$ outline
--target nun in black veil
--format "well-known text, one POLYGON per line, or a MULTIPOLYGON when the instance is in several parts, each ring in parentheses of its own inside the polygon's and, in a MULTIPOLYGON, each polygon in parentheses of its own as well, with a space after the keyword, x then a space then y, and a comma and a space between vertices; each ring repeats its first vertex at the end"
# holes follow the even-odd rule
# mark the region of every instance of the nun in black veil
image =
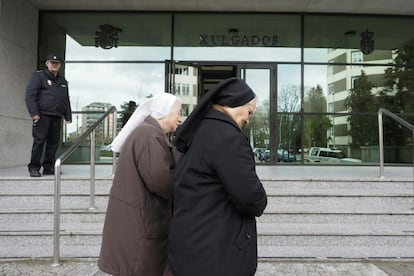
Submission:
POLYGON ((254 275, 257 267, 257 250, 256 217, 261 216, 267 204, 267 195, 256 173, 253 153, 247 138, 242 131, 242 127, 247 123, 256 106, 256 95, 244 81, 238 78, 231 78, 223 81, 206 93, 197 106, 176 133, 174 144, 182 154, 177 164, 174 179, 174 213, 169 235, 169 244, 168 261, 170 271, 166 271, 165 275, 188 276, 207 276, 254 275))

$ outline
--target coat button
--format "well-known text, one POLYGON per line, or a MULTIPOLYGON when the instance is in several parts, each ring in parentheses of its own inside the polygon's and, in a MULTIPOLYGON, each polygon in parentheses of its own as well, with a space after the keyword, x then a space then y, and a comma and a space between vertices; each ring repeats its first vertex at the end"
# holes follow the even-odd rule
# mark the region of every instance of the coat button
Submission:
POLYGON ((251 238, 251 235, 248 233, 246 233, 246 238, 249 239, 251 238))

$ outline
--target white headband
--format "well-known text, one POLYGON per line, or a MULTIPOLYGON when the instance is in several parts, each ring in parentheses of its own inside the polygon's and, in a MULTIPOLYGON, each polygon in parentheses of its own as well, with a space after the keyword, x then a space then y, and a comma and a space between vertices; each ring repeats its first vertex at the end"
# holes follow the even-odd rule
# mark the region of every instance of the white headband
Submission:
POLYGON ((111 144, 112 151, 117 152, 121 152, 122 147, 125 141, 130 134, 139 124, 143 122, 146 117, 150 116, 156 119, 160 119, 167 116, 170 112, 176 101, 181 102, 176 96, 168 93, 159 93, 154 96, 143 103, 135 110, 125 125, 115 138, 111 144))

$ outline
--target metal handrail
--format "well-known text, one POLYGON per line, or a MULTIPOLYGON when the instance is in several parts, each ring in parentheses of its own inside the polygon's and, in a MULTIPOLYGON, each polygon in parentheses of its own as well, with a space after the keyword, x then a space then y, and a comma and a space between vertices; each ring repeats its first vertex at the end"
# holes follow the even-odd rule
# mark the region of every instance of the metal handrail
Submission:
MULTIPOLYGON (((382 114, 386 114, 387 115, 391 118, 397 121, 397 122, 411 130, 413 133, 413 144, 414 142, 414 125, 411 124, 406 121, 397 115, 384 108, 380 108, 378 112, 379 137, 379 141, 380 161, 380 177, 383 178, 384 176, 384 155, 383 134, 383 125, 382 114)), ((413 146, 413 158, 414 156, 414 144, 413 146)), ((414 172, 414 161, 413 163, 413 174, 414 172)))
MULTIPOLYGON (((414 126, 395 114, 384 108, 380 108, 378 112, 379 137, 379 141, 380 161, 380 178, 384 178, 384 155, 383 134, 383 119, 382 121, 383 116, 381 115, 385 114, 407 128, 412 131, 413 143, 413 160, 414 158, 414 126)), ((413 194, 414 192, 414 159, 413 161, 413 194)))
MULTIPOLYGON (((54 186, 54 226, 53 249, 53 261, 52 266, 56 266, 60 265, 59 261, 60 257, 60 198, 61 194, 60 190, 61 184, 61 163, 71 154, 90 136, 91 142, 90 174, 90 210, 95 210, 95 130, 104 119, 111 113, 113 113, 113 139, 116 135, 117 125, 117 111, 115 106, 112 106, 109 110, 92 125, 86 132, 81 135, 76 142, 57 158, 55 163, 54 186)), ((113 173, 115 172, 116 162, 116 153, 113 151, 113 173)))

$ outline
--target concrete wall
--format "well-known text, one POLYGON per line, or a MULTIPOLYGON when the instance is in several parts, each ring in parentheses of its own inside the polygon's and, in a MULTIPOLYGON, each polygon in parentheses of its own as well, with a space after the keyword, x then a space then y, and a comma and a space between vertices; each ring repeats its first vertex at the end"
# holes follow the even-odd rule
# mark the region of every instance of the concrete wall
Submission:
POLYGON ((32 73, 36 70, 37 56, 38 20, 38 10, 25 0, 0 0, 0 168, 26 165, 29 163, 32 140, 31 131, 31 120, 26 108, 24 100, 25 89, 32 73))

